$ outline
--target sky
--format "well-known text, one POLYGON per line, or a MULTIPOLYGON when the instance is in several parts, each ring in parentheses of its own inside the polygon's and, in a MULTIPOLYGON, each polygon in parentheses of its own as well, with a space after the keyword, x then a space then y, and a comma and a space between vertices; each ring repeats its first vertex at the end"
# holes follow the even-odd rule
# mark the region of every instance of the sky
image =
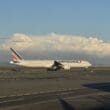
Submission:
POLYGON ((110 30, 110 1, 108 0, 59 0, 0 0, 0 36, 9 36, 15 33, 22 33, 34 35, 43 34, 47 34, 53 32, 59 33, 62 34, 83 35, 88 36, 99 36, 97 37, 102 38, 105 40, 110 40, 110 36, 109 38, 110 33, 109 28, 110 30))
MULTIPOLYGON (((86 58, 86 56, 88 56, 88 60, 99 58, 99 60, 103 59, 101 63, 106 62, 110 59, 110 36, 109 38, 110 32, 110 0, 0 0, 0 50, 2 54, 0 56, 1 59, 5 58, 3 57, 10 54, 5 52, 8 50, 9 52, 9 47, 13 47, 29 58, 30 57, 25 54, 26 52, 30 53, 29 49, 30 50, 32 50, 30 56, 32 56, 34 52, 35 53, 39 54, 38 59, 42 54, 42 57, 46 57, 47 58, 48 56, 52 58, 56 55, 58 57, 66 56, 64 57, 66 58, 70 58, 70 54, 71 55, 75 56, 76 55, 80 57, 81 58, 86 58), (64 53, 69 53, 65 56, 64 53), (63 47, 66 46, 66 48, 63 47), (7 39, 2 39, 5 38, 7 39)), ((33 57, 34 58, 37 56, 33 57)))

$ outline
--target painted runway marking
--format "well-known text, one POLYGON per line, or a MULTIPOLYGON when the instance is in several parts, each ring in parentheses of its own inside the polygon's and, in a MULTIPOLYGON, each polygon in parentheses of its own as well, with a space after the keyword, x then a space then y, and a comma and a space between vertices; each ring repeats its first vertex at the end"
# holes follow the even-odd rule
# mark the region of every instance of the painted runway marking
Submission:
POLYGON ((18 94, 14 95, 5 96, 1 96, 0 98, 11 97, 21 96, 25 96, 26 94, 26 96, 31 95, 43 94, 48 93, 61 92, 71 92, 69 91, 74 92, 75 91, 76 92, 78 90, 86 90, 86 88, 81 88, 83 89, 79 88, 73 88, 75 89, 69 88, 67 88, 69 89, 65 89, 53 90, 43 91, 31 93, 18 94))
POLYGON ((4 101, 1 101, 0 104, 9 102, 22 101, 24 100, 24 98, 20 98, 18 99, 12 99, 4 101))
MULTIPOLYGON (((92 96, 97 94, 94 93, 91 93, 91 94, 82 95, 70 97, 68 98, 62 98, 70 101, 74 101, 72 99, 84 97, 87 96, 85 97, 89 96, 93 95, 92 96)), ((58 98, 54 98, 56 99, 51 99, 43 101, 36 102, 35 104, 40 104, 49 103, 53 102, 58 101, 58 98)), ((98 93, 97 95, 104 95, 106 93, 98 93)))
POLYGON ((110 93, 105 93, 106 92, 102 93, 97 93, 99 92, 95 93, 94 93, 82 95, 74 96, 66 98, 63 99, 71 99, 69 100, 73 99, 78 98, 91 96, 98 95, 105 95, 106 94, 106 95, 110 93))

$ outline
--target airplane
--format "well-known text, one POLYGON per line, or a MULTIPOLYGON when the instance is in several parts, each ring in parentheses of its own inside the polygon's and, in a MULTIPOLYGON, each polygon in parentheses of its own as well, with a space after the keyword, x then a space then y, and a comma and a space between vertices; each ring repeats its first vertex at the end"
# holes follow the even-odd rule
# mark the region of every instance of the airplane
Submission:
POLYGON ((12 48, 9 49, 12 51, 12 60, 9 62, 12 64, 21 66, 25 67, 36 68, 46 68, 48 70, 55 70, 55 71, 60 69, 69 70, 72 68, 76 67, 80 67, 87 68, 91 66, 91 63, 87 62, 89 61, 79 60, 24 60, 22 56, 21 58, 21 55, 12 48))

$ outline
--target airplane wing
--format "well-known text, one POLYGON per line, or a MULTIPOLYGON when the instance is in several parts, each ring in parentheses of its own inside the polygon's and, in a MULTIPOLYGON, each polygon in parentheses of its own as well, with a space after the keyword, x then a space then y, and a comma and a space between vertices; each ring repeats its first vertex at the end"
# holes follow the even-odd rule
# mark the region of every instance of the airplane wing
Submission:
POLYGON ((54 61, 54 65, 57 66, 63 66, 60 62, 56 61, 54 61))

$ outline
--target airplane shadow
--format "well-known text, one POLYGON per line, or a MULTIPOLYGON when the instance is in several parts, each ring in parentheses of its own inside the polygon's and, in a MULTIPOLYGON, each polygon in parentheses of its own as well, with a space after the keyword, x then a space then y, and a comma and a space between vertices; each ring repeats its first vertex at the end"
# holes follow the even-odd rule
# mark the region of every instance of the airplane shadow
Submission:
POLYGON ((64 100, 63 99, 59 99, 59 100, 61 104, 63 109, 61 110, 75 110, 75 108, 70 104, 64 100))
POLYGON ((60 110, 110 110, 110 102, 109 104, 105 102, 105 103, 99 106, 96 105, 92 106, 88 107, 90 108, 83 109, 83 107, 79 109, 74 108, 74 105, 69 104, 68 102, 63 99, 59 99, 60 103, 62 107, 62 109, 60 110))
MULTIPOLYGON (((82 86, 90 88, 91 89, 96 89, 100 91, 106 92, 110 92, 110 82, 106 82, 102 83, 95 83, 85 84, 82 86)), ((110 99, 107 98, 110 97, 108 94, 108 96, 100 97, 97 99, 96 97, 96 101, 101 103, 101 106, 94 108, 94 110, 110 110, 110 99)))
POLYGON ((82 86, 87 87, 93 89, 97 89, 101 91, 110 92, 110 82, 105 82, 107 83, 95 83, 85 84, 82 86))
MULTIPOLYGON (((95 99, 96 101, 96 104, 92 103, 95 105, 91 105, 92 102, 90 102, 90 108, 85 109, 88 110, 110 110, 110 98, 108 101, 108 98, 104 97, 99 97, 98 100, 96 96, 96 99, 94 97, 94 101, 95 99), (99 105, 97 105, 98 102, 99 105)), ((96 89, 100 91, 110 92, 110 82, 105 82, 107 83, 95 83, 85 84, 82 86, 87 87, 92 89, 96 89)), ((59 99, 60 103, 62 106, 62 110, 77 110, 74 105, 72 105, 65 100, 63 99, 59 99)), ((83 107, 80 109, 83 110, 83 107)), ((107 97, 109 97, 108 95, 107 97)))

